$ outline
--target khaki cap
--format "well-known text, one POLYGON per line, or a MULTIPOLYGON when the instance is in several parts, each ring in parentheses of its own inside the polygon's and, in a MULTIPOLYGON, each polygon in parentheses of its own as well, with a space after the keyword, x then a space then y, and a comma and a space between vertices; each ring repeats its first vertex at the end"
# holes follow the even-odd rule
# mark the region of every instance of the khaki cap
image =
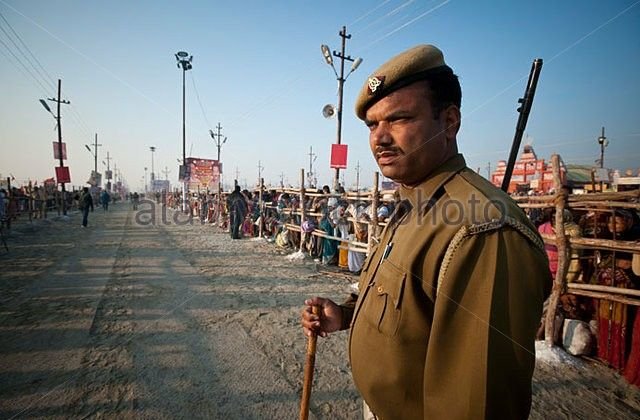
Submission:
POLYGON ((368 109, 376 102, 392 92, 415 82, 427 79, 433 74, 443 72, 452 72, 451 68, 446 65, 442 51, 432 45, 418 45, 395 56, 381 66, 367 79, 356 100, 355 111, 359 119, 364 120, 368 109))

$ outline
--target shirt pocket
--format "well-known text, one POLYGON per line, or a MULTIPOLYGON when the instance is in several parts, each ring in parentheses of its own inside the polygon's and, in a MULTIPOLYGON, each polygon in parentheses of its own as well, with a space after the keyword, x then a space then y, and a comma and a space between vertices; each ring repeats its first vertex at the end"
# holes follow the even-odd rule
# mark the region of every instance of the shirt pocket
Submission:
POLYGON ((402 302, 404 289, 407 275, 404 271, 396 267, 388 260, 384 260, 377 271, 369 295, 368 304, 365 310, 366 316, 376 329, 385 336, 396 336, 402 317, 402 302))

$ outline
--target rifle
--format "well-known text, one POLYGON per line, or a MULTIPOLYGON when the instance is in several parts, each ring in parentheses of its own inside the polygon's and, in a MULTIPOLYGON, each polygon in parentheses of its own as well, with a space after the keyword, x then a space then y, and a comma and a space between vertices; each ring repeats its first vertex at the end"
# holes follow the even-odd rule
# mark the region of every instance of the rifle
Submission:
POLYGON ((502 183, 501 189, 506 192, 508 191, 512 173, 525 129, 533 101, 538 80, 541 70, 543 62, 542 58, 538 58, 533 61, 524 96, 523 98, 519 98, 518 101, 521 105, 517 110, 520 114, 517 122, 516 129, 505 174, 502 183))

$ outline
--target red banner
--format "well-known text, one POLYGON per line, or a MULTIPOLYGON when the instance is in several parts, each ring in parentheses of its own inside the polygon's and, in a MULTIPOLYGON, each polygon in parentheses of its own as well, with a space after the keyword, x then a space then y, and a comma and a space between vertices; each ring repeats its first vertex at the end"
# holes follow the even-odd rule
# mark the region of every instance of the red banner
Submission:
MULTIPOLYGON (((60 158, 59 156, 60 146, 59 142, 55 141, 53 143, 54 159, 59 160, 60 158)), ((62 141, 62 159, 65 160, 67 159, 66 147, 66 143, 62 141)))
POLYGON ((331 153, 330 168, 345 169, 347 168, 347 156, 348 146, 345 144, 331 144, 331 153))
POLYGON ((71 182, 70 177, 69 167, 64 166, 62 167, 55 167, 56 175, 57 180, 58 184, 69 183, 71 182))

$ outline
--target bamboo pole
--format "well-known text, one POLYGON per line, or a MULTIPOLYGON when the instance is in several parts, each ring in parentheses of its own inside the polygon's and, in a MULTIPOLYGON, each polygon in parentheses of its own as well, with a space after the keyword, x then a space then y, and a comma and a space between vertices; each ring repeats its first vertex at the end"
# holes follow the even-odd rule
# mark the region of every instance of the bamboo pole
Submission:
POLYGON ((561 180, 559 156, 555 154, 551 156, 552 164, 554 185, 556 193, 556 199, 555 230, 557 239, 558 265, 549 302, 547 309, 545 324, 545 342, 550 346, 554 345, 553 341, 555 324, 555 317, 559 298, 561 293, 564 289, 568 267, 568 243, 564 228, 563 214, 565 206, 566 197, 563 193, 561 180))
MULTIPOLYGON (((304 370, 304 375, 299 420, 307 420, 309 412, 309 404, 313 379, 315 361, 317 338, 317 334, 311 331, 311 334, 308 338, 307 344, 306 359, 304 370)), ((312 313, 318 317, 319 312, 319 306, 312 306, 312 313)))
POLYGON ((376 171, 374 174, 373 186, 371 194, 371 212, 370 216, 371 222, 368 227, 368 250, 367 255, 370 255, 372 249, 376 238, 375 237, 377 234, 378 219, 377 215, 378 199, 378 195, 379 173, 376 171))
MULTIPOLYGON (((300 212, 301 216, 300 223, 300 227, 301 227, 306 218, 305 199, 305 191, 304 184, 305 180, 304 169, 301 169, 300 174, 300 204, 299 202, 300 208, 300 212)), ((304 245, 306 237, 306 233, 300 228, 301 235, 300 236, 300 241, 299 252, 303 252, 304 245)))
MULTIPOLYGON (((583 249, 597 249, 610 250, 622 252, 640 253, 640 243, 633 241, 612 240, 588 238, 577 238, 569 237, 569 243, 572 248, 583 249)), ((558 236, 550 234, 541 234, 541 236, 545 242, 549 244, 555 244, 558 236)))
POLYGON ((577 289, 573 288, 570 283, 569 289, 572 294, 600 299, 618 302, 620 303, 637 306, 640 306, 640 300, 626 297, 614 294, 606 293, 601 293, 592 291, 577 289))
POLYGON ((640 290, 609 286, 588 284, 578 283, 568 283, 567 286, 569 289, 580 290, 584 290, 596 292, 600 292, 617 294, 624 295, 635 296, 640 297, 640 290))
MULTIPOLYGON (((339 237, 330 235, 323 231, 318 229, 314 229, 310 234, 326 239, 334 240, 352 245, 355 247, 362 247, 363 249, 367 247, 366 243, 356 241, 352 241, 339 237)), ((285 223, 285 227, 289 230, 299 232, 302 230, 300 226, 290 223, 285 223)))

